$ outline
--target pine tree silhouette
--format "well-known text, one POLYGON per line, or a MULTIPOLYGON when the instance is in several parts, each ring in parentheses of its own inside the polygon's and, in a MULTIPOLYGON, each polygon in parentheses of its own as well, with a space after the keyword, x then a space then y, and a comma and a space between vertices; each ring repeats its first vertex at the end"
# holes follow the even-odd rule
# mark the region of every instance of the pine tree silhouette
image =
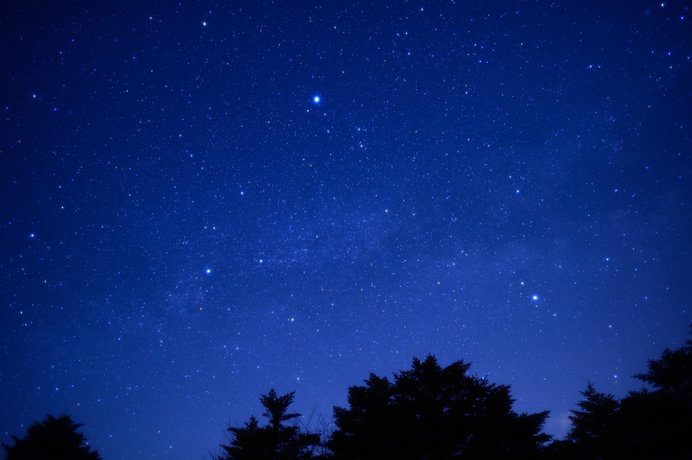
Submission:
POLYGON ((268 425, 261 427, 254 416, 242 427, 232 427, 227 430, 234 436, 230 445, 222 445, 226 455, 218 457, 223 460, 282 460, 309 459, 313 458, 312 448, 320 444, 320 435, 309 433, 302 433, 296 425, 287 425, 283 423, 298 418, 300 414, 287 412, 294 399, 294 391, 280 397, 273 388, 265 395, 261 395, 260 400, 265 409, 264 415, 269 421, 268 425))
POLYGON ((572 410, 569 418, 573 424, 568 436, 568 440, 576 444, 579 456, 584 459, 604 459, 611 458, 614 454, 614 430, 613 426, 617 412, 619 408, 619 403, 613 395, 597 392, 593 384, 589 382, 586 390, 582 391, 583 398, 578 404, 581 410, 572 410))

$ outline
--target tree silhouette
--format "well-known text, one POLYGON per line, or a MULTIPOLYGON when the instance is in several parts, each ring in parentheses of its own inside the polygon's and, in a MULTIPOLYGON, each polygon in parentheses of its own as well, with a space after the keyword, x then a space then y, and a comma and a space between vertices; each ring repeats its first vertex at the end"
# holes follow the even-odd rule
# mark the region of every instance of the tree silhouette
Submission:
MULTIPOLYGON (((689 338, 682 347, 677 350, 672 351, 666 347, 661 358, 656 360, 649 360, 648 365, 648 373, 634 375, 635 377, 649 384, 661 391, 665 392, 685 401, 688 406, 692 400, 692 342, 689 338)), ((692 324, 689 331, 692 333, 692 324)))
POLYGON ((570 419, 573 425, 566 441, 553 443, 549 449, 554 458, 605 459, 618 459, 622 458, 641 459, 663 458, 670 459, 692 459, 692 445, 689 441, 689 428, 692 424, 692 342, 688 339, 685 345, 676 351, 665 349, 660 359, 650 360, 648 364, 648 372, 634 376, 654 387, 653 392, 646 389, 631 392, 619 402, 613 396, 597 392, 591 383, 582 394, 584 398, 579 404, 580 410, 573 410, 570 419))
POLYGON ((509 386, 492 384, 487 380, 467 375, 470 364, 458 361, 442 369, 432 355, 422 361, 414 359, 411 369, 394 375, 394 383, 373 374, 365 381, 365 386, 354 386, 348 389, 349 408, 334 407, 336 428, 328 444, 336 458, 361 459, 416 459, 535 458, 541 447, 550 437, 540 432, 548 412, 518 415, 512 409, 513 400, 510 395, 509 386))
POLYGON ((97 451, 91 450, 84 435, 75 431, 83 425, 75 423, 69 416, 65 415, 56 418, 48 414, 44 421, 34 423, 28 428, 26 436, 22 439, 13 436, 14 446, 9 446, 2 444, 7 454, 7 460, 100 460, 101 458, 97 451))
POLYGON ((613 395, 597 392, 593 384, 589 382, 586 390, 582 392, 583 398, 578 404, 581 410, 572 410, 569 418, 573 424, 568 436, 568 440, 576 444, 579 457, 585 459, 605 459, 613 457, 613 448, 614 439, 613 426, 619 406, 617 399, 613 395))
POLYGON ((648 372, 634 376, 653 386, 653 391, 643 390, 632 392, 621 402, 617 426, 622 444, 628 449, 621 455, 627 455, 631 458, 653 458, 692 459, 692 445, 689 441, 689 428, 692 424, 692 342, 688 339, 684 345, 676 350, 665 349, 660 358, 648 361, 648 372))
POLYGON ((297 426, 283 424, 300 416, 296 413, 287 413, 288 407, 292 404, 294 397, 294 391, 280 397, 273 388, 267 395, 261 395, 260 400, 265 409, 263 415, 269 419, 269 424, 261 428, 257 420, 253 415, 242 427, 232 427, 227 430, 234 435, 230 445, 221 445, 226 454, 219 459, 238 460, 290 460, 315 458, 312 454, 312 448, 320 443, 320 435, 309 433, 302 433, 297 426))
POLYGON ((261 395, 260 401, 266 410, 263 414, 263 416, 267 417, 272 428, 275 430, 281 429, 283 422, 299 417, 301 414, 293 413, 286 413, 293 401, 295 392, 292 392, 282 396, 278 396, 275 390, 271 389, 267 395, 261 395))
POLYGON ((648 372, 634 376, 654 387, 653 391, 643 390, 632 392, 621 401, 616 427, 621 447, 620 458, 624 455, 630 458, 649 458, 692 459, 692 445, 689 441, 689 428, 692 424, 692 342, 688 339, 684 345, 676 350, 665 349, 660 358, 648 361, 648 372))

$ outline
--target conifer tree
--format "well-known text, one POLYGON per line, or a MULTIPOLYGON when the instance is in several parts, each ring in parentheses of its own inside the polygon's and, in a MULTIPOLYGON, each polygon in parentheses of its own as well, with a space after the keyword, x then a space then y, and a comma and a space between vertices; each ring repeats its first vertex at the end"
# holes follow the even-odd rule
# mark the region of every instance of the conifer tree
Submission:
POLYGON ((44 421, 34 423, 28 428, 26 437, 20 439, 13 436, 14 445, 10 446, 3 444, 8 460, 100 460, 101 458, 97 451, 92 451, 83 433, 76 432, 82 425, 74 422, 69 416, 65 415, 56 418, 48 414, 44 421))
POLYGON ((232 427, 227 430, 233 435, 233 439, 229 445, 221 445, 226 454, 219 459, 226 460, 284 460, 309 459, 313 458, 312 448, 320 444, 320 436, 312 433, 304 433, 294 424, 284 424, 301 416, 295 413, 288 413, 288 407, 293 403, 294 392, 279 396, 273 388, 265 395, 261 395, 260 401, 265 409, 263 414, 270 422, 265 426, 261 426, 254 416, 242 427, 232 427))

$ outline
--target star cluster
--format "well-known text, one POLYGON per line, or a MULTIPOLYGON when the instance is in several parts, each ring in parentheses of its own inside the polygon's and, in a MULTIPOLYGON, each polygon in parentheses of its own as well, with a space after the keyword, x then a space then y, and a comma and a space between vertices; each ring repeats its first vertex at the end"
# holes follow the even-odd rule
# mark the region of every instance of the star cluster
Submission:
POLYGON ((639 385, 631 378, 665 347, 682 344, 690 322, 691 172, 689 6, 684 2, 394 2, 319 3, 303 6, 248 1, 235 5, 183 1, 165 7, 152 1, 124 4, 19 2, 2 11, 1 221, 2 363, 0 374, 3 443, 46 413, 70 413, 105 458, 189 458, 216 449, 226 428, 261 412, 256 398, 273 386, 280 392, 296 391, 296 411, 330 415, 332 405, 345 403, 346 389, 375 372, 384 376, 407 367, 412 357, 434 353, 443 365, 462 358, 494 382, 510 384, 519 411, 551 410, 548 433, 564 436, 567 416, 589 380, 604 391, 622 395, 639 385))

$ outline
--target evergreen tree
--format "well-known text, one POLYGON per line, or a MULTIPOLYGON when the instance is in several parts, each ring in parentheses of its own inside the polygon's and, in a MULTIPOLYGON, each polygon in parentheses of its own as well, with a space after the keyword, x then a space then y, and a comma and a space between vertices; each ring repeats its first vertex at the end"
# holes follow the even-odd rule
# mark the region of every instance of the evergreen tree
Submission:
POLYGON ((414 359, 411 369, 395 374, 393 383, 372 373, 363 386, 349 387, 348 398, 349 408, 334 408, 336 428, 328 444, 337 458, 360 459, 418 459, 535 458, 549 437, 540 431, 548 412, 519 415, 512 410, 513 403, 508 386, 491 384, 487 380, 467 375, 470 364, 458 361, 442 369, 432 355, 422 361, 414 359))
POLYGON ((631 392, 619 402, 613 396, 600 393, 590 384, 582 394, 584 398, 579 404, 580 409, 572 411, 570 418, 573 424, 567 440, 554 443, 549 448, 551 458, 608 459, 628 458, 633 459, 692 459, 692 445, 689 441, 689 428, 692 424, 692 342, 688 339, 685 345, 677 350, 666 349, 660 358, 648 362, 648 372, 634 376, 654 387, 652 391, 645 389, 631 392))
POLYGON ((260 397, 260 401, 265 409, 263 415, 268 418, 269 422, 266 426, 260 427, 258 421, 253 415, 243 427, 232 427, 227 430, 234 436, 230 445, 221 445, 226 454, 219 459, 227 460, 289 460, 314 458, 312 454, 312 448, 320 444, 320 435, 309 433, 302 433, 297 426, 283 424, 300 416, 300 414, 286 412, 294 400, 294 391, 280 397, 273 388, 269 393, 260 397))
POLYGON ((602 459, 613 458, 614 442, 613 424, 620 405, 613 395, 597 392, 593 384, 589 382, 586 390, 582 392, 583 398, 578 404, 581 410, 572 410, 569 418, 573 424, 567 439, 575 443, 580 457, 586 459, 602 459))
POLYGON ((676 350, 665 349, 660 358, 648 361, 648 372, 634 376, 653 386, 653 391, 643 390, 632 392, 622 400, 617 427, 622 448, 619 454, 631 458, 649 458, 692 459, 692 444, 689 440, 689 428, 692 424, 692 342, 688 339, 683 346, 676 350))
POLYGON ((83 425, 74 422, 69 416, 65 415, 56 418, 48 414, 44 421, 34 423, 28 428, 26 437, 20 439, 13 436, 14 446, 2 445, 7 454, 7 460, 100 460, 101 458, 97 451, 92 451, 88 444, 85 435, 76 431, 83 425))
MULTIPOLYGON (((684 402, 689 406, 692 399, 692 341, 688 339, 682 347, 677 350, 672 351, 666 348, 662 354, 661 358, 656 360, 649 360, 648 365, 648 373, 634 375, 635 377, 651 385, 658 390, 668 393, 684 402)), ((690 330, 692 334, 692 324, 690 330)))
POLYGON ((689 428, 692 424, 692 342, 688 339, 684 345, 676 350, 665 349, 660 358, 648 361, 648 372, 634 375, 639 379, 653 386, 653 391, 643 390, 632 392, 622 400, 618 428, 622 445, 628 449, 620 454, 635 458, 651 458, 692 459, 692 444, 689 440, 689 428))

